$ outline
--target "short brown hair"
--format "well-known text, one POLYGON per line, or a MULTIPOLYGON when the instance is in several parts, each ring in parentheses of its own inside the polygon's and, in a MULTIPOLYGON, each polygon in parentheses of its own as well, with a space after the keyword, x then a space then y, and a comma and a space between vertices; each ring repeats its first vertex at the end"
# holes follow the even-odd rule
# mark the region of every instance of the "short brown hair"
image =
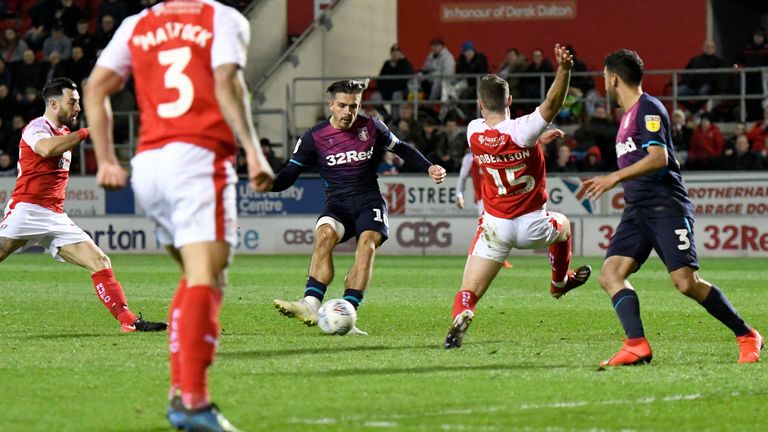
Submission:
POLYGON ((480 82, 478 89, 478 97, 485 109, 495 112, 503 112, 506 108, 509 95, 509 86, 507 82, 496 74, 490 74, 483 77, 480 82))

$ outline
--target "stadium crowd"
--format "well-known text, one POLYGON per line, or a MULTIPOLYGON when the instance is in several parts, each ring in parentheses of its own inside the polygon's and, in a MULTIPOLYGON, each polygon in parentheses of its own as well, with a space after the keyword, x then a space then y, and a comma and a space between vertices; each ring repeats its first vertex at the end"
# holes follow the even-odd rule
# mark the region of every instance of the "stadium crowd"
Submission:
MULTIPOLYGON (((381 118, 398 136, 411 143, 431 160, 441 164, 450 172, 458 172, 466 148, 466 122, 476 115, 475 95, 477 79, 466 75, 498 74, 508 82, 512 96, 517 100, 537 101, 543 98, 540 78, 519 75, 520 73, 553 73, 553 65, 542 50, 535 48, 528 58, 516 48, 509 48, 497 67, 470 39, 461 44, 459 56, 455 56, 440 38, 430 40, 430 51, 419 68, 415 68, 396 43, 391 47, 390 58, 383 63, 373 91, 369 91, 367 113, 381 118), (415 74, 416 79, 386 77, 415 74), (418 103, 418 113, 412 102, 416 99, 427 101, 418 103)), ((0 155, 0 176, 14 175, 18 144, 23 126, 44 108, 40 92, 46 81, 65 75, 82 87, 97 58, 125 17, 158 1, 144 0, 86 2, 70 0, 40 0, 27 9, 22 20, 20 2, 0 2, 3 36, 0 42, 0 155)), ((768 102, 755 99, 747 101, 748 123, 737 123, 734 101, 682 100, 671 114, 676 147, 684 169, 767 170, 768 165, 768 102)), ((566 103, 554 123, 570 132, 565 138, 552 141, 546 148, 548 172, 576 172, 612 170, 617 166, 613 142, 621 113, 607 109, 602 91, 591 76, 573 76, 566 103)), ((714 42, 705 40, 701 53, 691 58, 685 66, 687 70, 729 67, 734 64, 750 67, 768 66, 768 46, 763 29, 757 29, 733 63, 717 56, 714 42)), ((740 84, 733 74, 682 74, 677 87, 678 97, 736 94, 740 84)), ((111 99, 115 112, 137 110, 131 81, 123 90, 111 99)), ((405 164, 394 155, 389 154, 378 170, 382 176, 413 172, 414 168, 405 164)), ((757 74, 747 75, 746 89, 748 94, 767 94, 757 74)), ((126 141, 129 132, 128 118, 117 116, 116 141, 126 141)), ((275 170, 283 162, 268 143, 263 148, 275 170)), ((575 57, 574 72, 587 72, 591 69, 577 56, 574 47, 568 46, 575 57)), ((513 103, 518 115, 531 110, 535 103, 513 103)), ((96 167, 89 151, 86 155, 86 172, 92 174, 96 167)), ((74 153, 72 172, 80 172, 79 152, 74 153)), ((231 2, 242 8, 250 2, 231 2)), ((545 88, 552 83, 545 79, 545 88)))
MULTIPOLYGON (((529 73, 551 73, 554 69, 552 63, 539 48, 532 51, 530 61, 517 48, 510 48, 495 68, 472 41, 465 41, 458 56, 454 57, 441 38, 436 38, 430 41, 430 51, 420 69, 416 69, 397 44, 391 47, 390 55, 381 68, 369 114, 379 116, 398 135, 411 142, 428 157, 442 164, 451 172, 457 172, 466 148, 465 123, 476 115, 474 104, 461 102, 474 99, 476 78, 465 76, 495 73, 507 80, 513 99, 539 100, 543 97, 539 78, 519 75, 529 73), (387 78, 394 75, 410 75, 416 73, 416 79, 387 78), (418 100, 419 112, 414 116, 414 100, 418 100), (389 109, 386 102, 393 102, 389 109)), ((685 100, 689 95, 697 97, 738 93, 739 83, 738 76, 730 73, 683 73, 677 86, 677 95, 683 99, 671 113, 676 148, 683 168, 689 170, 768 170, 768 100, 751 99, 747 101, 747 123, 737 123, 738 105, 728 100, 685 100), (723 123, 725 131, 721 131, 715 122, 723 123)), ((614 142, 621 111, 608 111, 601 89, 596 88, 593 77, 574 75, 564 107, 554 122, 572 132, 564 139, 554 141, 546 148, 548 172, 575 172, 605 171, 617 169, 614 142)), ((732 64, 716 55, 716 44, 710 40, 704 42, 701 54, 692 57, 685 66, 686 70, 728 68, 735 64, 746 67, 768 67, 768 46, 763 29, 758 29, 732 64)), ((768 93, 756 73, 746 75, 746 94, 764 95, 768 93)), ((410 167, 400 165, 396 157, 391 157, 380 166, 380 173, 387 175, 410 171, 410 167)), ((574 73, 591 71, 572 46, 567 47, 575 56, 574 73)), ((512 102, 519 114, 532 110, 532 104, 512 102)), ((552 83, 545 79, 545 88, 552 83)), ((668 91, 675 87, 669 82, 668 91)))

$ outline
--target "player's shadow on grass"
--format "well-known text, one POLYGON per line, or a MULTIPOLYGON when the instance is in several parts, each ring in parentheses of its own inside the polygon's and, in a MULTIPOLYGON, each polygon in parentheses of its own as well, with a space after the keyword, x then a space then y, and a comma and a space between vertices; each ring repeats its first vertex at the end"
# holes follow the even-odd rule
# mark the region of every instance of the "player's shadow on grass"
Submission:
MULTIPOLYGON (((217 353, 217 357, 236 359, 248 359, 248 360, 280 357, 323 354, 329 354, 346 352, 387 351, 397 351, 413 349, 420 350, 424 349, 429 350, 444 350, 441 344, 435 343, 415 345, 371 345, 335 347, 331 346, 303 348, 293 348, 266 350, 231 351, 231 352, 224 351, 217 353)), ((509 341, 497 340, 482 341, 474 342, 471 345, 491 344, 504 343, 509 341)))
MULTIPOLYGON (((396 368, 353 368, 329 370, 323 371, 322 375, 328 377, 373 376, 409 375, 418 374, 429 374, 462 371, 460 372, 473 371, 483 372, 494 371, 503 371, 508 370, 512 371, 544 369, 562 369, 595 368, 590 365, 554 364, 529 363, 523 364, 511 363, 469 365, 464 364, 458 365, 443 365, 419 366, 396 368)), ((295 372, 265 372, 264 375, 295 375, 295 372)))
POLYGON ((122 336, 118 333, 50 333, 48 334, 41 334, 19 335, 18 338, 23 339, 41 340, 54 339, 83 338, 109 337, 114 336, 122 336))

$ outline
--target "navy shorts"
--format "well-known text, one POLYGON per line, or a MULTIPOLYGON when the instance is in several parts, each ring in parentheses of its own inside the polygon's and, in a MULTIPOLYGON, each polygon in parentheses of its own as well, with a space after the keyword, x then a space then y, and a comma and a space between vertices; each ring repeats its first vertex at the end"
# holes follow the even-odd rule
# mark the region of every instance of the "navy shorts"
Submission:
POLYGON ((346 232, 339 243, 343 243, 353 237, 357 238, 365 231, 373 231, 381 233, 383 237, 382 243, 387 240, 389 236, 388 217, 388 210, 385 202, 379 193, 375 195, 348 198, 342 201, 336 200, 327 202, 324 210, 318 219, 323 217, 328 216, 342 223, 346 232))
POLYGON ((638 269, 649 257, 651 250, 655 250, 670 273, 675 270, 686 266, 698 270, 698 265, 693 230, 693 219, 685 216, 665 216, 638 217, 629 219, 622 219, 610 241, 605 258, 613 256, 623 256, 632 258, 639 264, 638 269))

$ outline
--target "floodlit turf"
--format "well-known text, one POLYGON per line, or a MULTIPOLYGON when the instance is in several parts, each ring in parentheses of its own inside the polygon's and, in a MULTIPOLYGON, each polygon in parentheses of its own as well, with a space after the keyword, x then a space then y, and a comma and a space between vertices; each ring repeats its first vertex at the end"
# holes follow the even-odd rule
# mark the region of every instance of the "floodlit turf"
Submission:
MULTIPOLYGON (((548 296, 549 269, 545 257, 513 258, 514 270, 503 270, 480 305, 462 349, 447 351, 441 348, 464 263, 463 257, 378 257, 372 286, 360 310, 358 324, 371 337, 331 337, 279 315, 271 304, 273 298, 294 299, 302 294, 308 257, 240 257, 236 258, 222 316, 223 337, 212 377, 212 394, 226 416, 244 431, 382 431, 639 430, 764 430, 768 421, 767 365, 736 365, 738 349, 733 335, 695 303, 674 291, 662 266, 656 260, 632 278, 641 298, 643 317, 654 352, 653 365, 600 371, 596 363, 611 356, 621 343, 622 332, 607 297, 594 280, 558 301, 548 296)), ((96 298, 86 271, 70 265, 54 263, 45 255, 13 255, 0 266, 0 431, 165 431, 167 363, 165 334, 119 334, 119 327, 96 298)), ((747 320, 768 335, 768 267, 763 259, 702 259, 703 277, 719 284, 747 320)), ((166 256, 113 256, 114 267, 134 310, 153 320, 163 317, 178 278, 176 266, 166 256)), ((341 282, 352 258, 337 257, 337 280, 329 290, 329 298, 341 297, 341 282)), ((576 259, 574 264, 588 262, 599 272, 600 259, 576 259)))

